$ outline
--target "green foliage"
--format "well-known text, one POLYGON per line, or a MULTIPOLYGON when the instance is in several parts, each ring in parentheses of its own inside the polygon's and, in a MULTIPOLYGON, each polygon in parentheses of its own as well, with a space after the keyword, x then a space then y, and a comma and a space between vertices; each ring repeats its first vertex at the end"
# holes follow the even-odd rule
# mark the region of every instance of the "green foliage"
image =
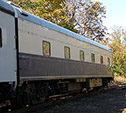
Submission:
POLYGON ((35 15, 41 17, 39 18, 44 18, 44 19, 52 22, 63 27, 68 23, 69 19, 68 17, 64 15, 66 10, 65 11, 64 4, 64 0, 10 0, 13 2, 21 6, 21 8, 28 12, 29 12, 35 15))
POLYGON ((29 11, 33 6, 34 8, 34 5, 31 0, 8 0, 11 1, 19 5, 20 5, 21 8, 27 11, 29 11))
POLYGON ((111 34, 111 42, 110 47, 112 48, 113 52, 113 64, 110 68, 111 70, 119 74, 120 75, 126 75, 126 30, 121 27, 114 27, 113 32, 111 34))

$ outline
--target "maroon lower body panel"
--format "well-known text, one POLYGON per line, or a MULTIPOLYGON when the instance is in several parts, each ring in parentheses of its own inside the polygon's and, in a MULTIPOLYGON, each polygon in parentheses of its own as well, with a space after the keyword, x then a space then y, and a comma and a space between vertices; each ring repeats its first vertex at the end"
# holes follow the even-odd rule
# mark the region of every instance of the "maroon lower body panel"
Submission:
POLYGON ((44 76, 57 76, 55 77, 63 76, 72 75, 70 76, 85 75, 111 75, 111 72, 107 69, 106 65, 99 64, 95 64, 87 62, 83 62, 79 61, 70 60, 55 58, 50 57, 40 56, 35 55, 27 54, 20 53, 19 58, 19 76, 22 77, 34 77, 38 78, 44 76))

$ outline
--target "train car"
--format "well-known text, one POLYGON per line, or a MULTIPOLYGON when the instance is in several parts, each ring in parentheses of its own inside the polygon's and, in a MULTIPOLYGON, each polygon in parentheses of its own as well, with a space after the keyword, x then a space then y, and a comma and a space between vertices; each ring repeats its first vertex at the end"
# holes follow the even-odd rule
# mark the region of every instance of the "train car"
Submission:
POLYGON ((111 49, 96 42, 88 39, 80 35, 59 26, 40 18, 26 12, 20 9, 19 6, 11 2, 8 3, 2 0, 0 2, 0 63, 0 101, 6 100, 17 97, 16 98, 23 101, 24 104, 28 104, 41 102, 50 96, 60 94, 70 93, 76 91, 81 91, 104 86, 112 79, 112 72, 108 70, 108 66, 112 65, 112 51, 111 49))

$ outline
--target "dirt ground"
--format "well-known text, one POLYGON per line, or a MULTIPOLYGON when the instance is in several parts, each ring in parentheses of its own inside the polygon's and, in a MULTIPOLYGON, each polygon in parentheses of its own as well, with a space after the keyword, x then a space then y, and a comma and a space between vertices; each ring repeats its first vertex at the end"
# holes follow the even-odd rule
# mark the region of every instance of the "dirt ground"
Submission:
MULTIPOLYGON (((114 89, 112 89, 100 92, 101 93, 97 93, 81 97, 77 99, 72 100, 65 103, 64 102, 51 107, 50 109, 43 111, 43 113, 126 113, 126 89, 118 88, 114 89)), ((40 110, 38 113, 42 113, 40 110)))
MULTIPOLYGON (((115 88, 111 89, 108 89, 103 91, 90 93, 90 94, 83 95, 73 98, 69 99, 65 99, 59 102, 55 101, 50 105, 48 106, 42 107, 42 105, 36 106, 38 107, 33 107, 29 109, 30 108, 21 111, 21 113, 126 113, 126 88, 115 88)), ((13 112, 16 113, 20 113, 17 111, 13 112)))

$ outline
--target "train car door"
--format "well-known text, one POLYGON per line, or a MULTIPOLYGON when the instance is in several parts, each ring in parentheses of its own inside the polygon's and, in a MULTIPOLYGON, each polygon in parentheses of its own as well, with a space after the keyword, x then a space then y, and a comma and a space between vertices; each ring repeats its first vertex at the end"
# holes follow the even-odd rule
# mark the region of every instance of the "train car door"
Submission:
POLYGON ((4 83, 3 82, 7 83, 7 82, 11 84, 12 83, 16 82, 17 81, 16 72, 17 68, 16 70, 16 46, 15 42, 16 44, 15 37, 15 18, 13 14, 8 12, 10 11, 8 9, 8 11, 0 6, 0 83, 4 83))

